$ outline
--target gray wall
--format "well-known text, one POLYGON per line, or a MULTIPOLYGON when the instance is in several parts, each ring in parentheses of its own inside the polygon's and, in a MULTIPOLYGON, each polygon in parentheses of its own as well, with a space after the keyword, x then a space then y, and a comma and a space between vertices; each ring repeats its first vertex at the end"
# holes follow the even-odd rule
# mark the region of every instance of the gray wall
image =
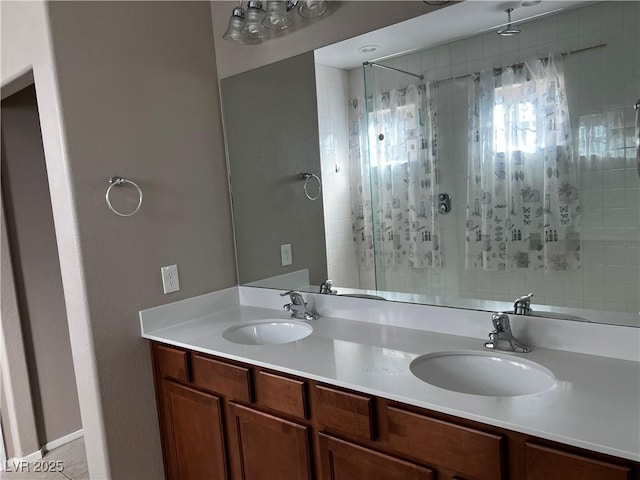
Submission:
POLYGON ((2 101, 2 187, 22 330, 24 336, 29 376, 40 445, 53 441, 82 428, 76 388, 60 269, 40 127, 34 86, 31 86, 2 101))
MULTIPOLYGON (((304 54, 222 80, 221 86, 230 171, 239 277, 242 284, 306 268, 310 270, 311 284, 320 284, 326 279, 327 269, 322 197, 312 202, 304 195, 303 184, 297 177, 298 173, 309 172, 321 176, 314 57, 312 52, 304 54), (293 265, 281 267, 281 244, 291 244, 293 265)), ((312 178, 309 182, 309 193, 314 197, 318 185, 312 178)))
POLYGON ((7 458, 19 457, 36 451, 40 448, 34 412, 26 357, 13 270, 10 252, 4 202, 0 194, 0 339, 3 343, 0 353, 2 356, 0 360, 0 420, 3 429, 7 458))
MULTIPOLYGON (((6 459, 14 458, 17 454, 14 445, 14 440, 12 437, 12 430, 9 422, 9 418, 7 414, 9 407, 5 389, 3 388, 2 377, 2 373, 0 370, 0 427, 2 430, 6 459)), ((1 444, 0 448, 4 448, 1 444)))
MULTIPOLYGON (((73 261, 64 255, 62 265, 66 299, 80 313, 85 306, 88 316, 70 316, 70 326, 74 356, 84 367, 78 371, 78 383, 85 389, 97 381, 98 392, 97 405, 90 390, 82 395, 83 421, 88 437, 102 429, 108 454, 107 469, 100 466, 99 440, 92 436, 88 453, 92 478, 162 479, 162 464, 148 345, 139 335, 138 310, 227 287, 236 284, 233 239, 209 4, 202 2, 50 2, 48 7, 59 109, 47 108, 47 125, 51 128, 53 111, 64 129, 60 131, 65 146, 46 157, 51 179, 63 176, 68 181, 52 184, 54 207, 73 214, 78 236, 58 230, 66 251, 77 240, 83 275, 78 276, 73 261), (145 192, 145 201, 138 215, 124 219, 111 214, 103 201, 108 178, 116 173, 136 179, 145 192), (180 270, 181 292, 165 296, 161 293, 160 266, 177 262, 180 270), (84 339, 90 340, 90 350, 85 350, 84 339)), ((43 75, 47 64, 39 59, 35 64, 36 90, 43 75)), ((45 142, 45 153, 52 151, 53 142, 45 142)), ((48 89, 38 103, 50 101, 48 89)))

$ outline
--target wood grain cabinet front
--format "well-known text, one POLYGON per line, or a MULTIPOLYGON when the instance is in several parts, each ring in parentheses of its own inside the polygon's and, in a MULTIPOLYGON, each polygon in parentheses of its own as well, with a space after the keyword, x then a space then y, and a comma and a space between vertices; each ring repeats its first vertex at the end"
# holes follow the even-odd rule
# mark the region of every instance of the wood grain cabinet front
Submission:
POLYGON ((434 473, 431 469, 379 452, 320 433, 319 437, 322 466, 322 480, 356 480, 373 479, 396 480, 435 480, 434 473))
POLYGON ((374 399, 368 396, 340 390, 320 385, 315 385, 315 392, 314 410, 317 422, 326 428, 352 436, 370 440, 375 440, 375 430, 373 420, 373 411, 374 399))
POLYGON ((228 478, 222 417, 221 401, 218 397, 163 379, 162 384, 164 411, 164 433, 167 476, 171 480, 189 480, 222 479, 228 478))
POLYGON ((312 476, 310 449, 310 429, 306 426, 291 422, 263 412, 233 403, 229 405, 234 427, 234 434, 239 454, 241 476, 242 480, 266 480, 273 479, 310 480, 312 476))
POLYGON ((267 408, 302 419, 308 418, 308 410, 307 403, 306 386, 304 381, 291 378, 261 370, 256 373, 255 381, 256 405, 267 408))
POLYGON ((407 411, 387 405, 386 414, 388 425, 388 443, 393 450, 404 453, 429 464, 457 472, 457 476, 468 477, 475 480, 500 480, 504 478, 505 461, 502 437, 407 411))
POLYGON ((232 364, 226 361, 221 361, 197 354, 192 355, 193 382, 194 386, 214 392, 232 400, 238 400, 246 402, 252 402, 251 374, 250 369, 246 367, 232 364))
POLYGON ((174 348, 161 345, 154 345, 154 353, 157 372, 161 378, 171 378, 183 382, 189 382, 188 353, 185 351, 174 348))
POLYGON ((546 447, 526 442, 526 458, 527 480, 631 480, 633 471, 630 467, 602 461, 579 455, 572 454, 556 449, 546 447))
POLYGON ((613 457, 446 415, 289 375, 154 342, 152 348, 156 392, 167 480, 517 480, 640 480, 638 462, 613 457))

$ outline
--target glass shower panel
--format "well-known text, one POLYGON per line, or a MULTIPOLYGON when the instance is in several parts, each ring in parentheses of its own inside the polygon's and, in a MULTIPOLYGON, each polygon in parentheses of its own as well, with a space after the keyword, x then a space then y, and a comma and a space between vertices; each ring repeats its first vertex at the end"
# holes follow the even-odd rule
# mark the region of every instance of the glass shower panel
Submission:
POLYGON ((440 236, 435 201, 438 194, 437 178, 436 129, 437 108, 435 84, 425 82, 419 73, 400 69, 391 60, 389 66, 364 66, 368 156, 376 284, 378 290, 425 294, 432 271, 441 268, 440 236))
POLYGON ((369 181, 369 194, 371 198, 371 212, 367 212, 371 217, 374 265, 375 289, 381 291, 388 291, 387 284, 385 262, 385 243, 383 239, 383 226, 375 212, 379 212, 382 207, 378 187, 377 175, 379 170, 377 152, 379 147, 378 142, 384 141, 384 132, 378 132, 379 128, 374 118, 377 107, 376 92, 382 91, 383 75, 387 84, 392 78, 392 73, 364 64, 363 68, 366 112, 366 127, 367 149, 365 158, 368 165, 369 181))

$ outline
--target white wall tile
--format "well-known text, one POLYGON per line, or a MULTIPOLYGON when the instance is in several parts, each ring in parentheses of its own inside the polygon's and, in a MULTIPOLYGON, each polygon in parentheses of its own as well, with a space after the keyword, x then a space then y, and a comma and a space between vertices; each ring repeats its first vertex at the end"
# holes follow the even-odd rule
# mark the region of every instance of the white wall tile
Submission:
POLYGON ((581 35, 593 32, 597 32, 602 29, 601 16, 601 4, 587 7, 579 9, 580 15, 580 23, 579 21, 580 31, 581 35))

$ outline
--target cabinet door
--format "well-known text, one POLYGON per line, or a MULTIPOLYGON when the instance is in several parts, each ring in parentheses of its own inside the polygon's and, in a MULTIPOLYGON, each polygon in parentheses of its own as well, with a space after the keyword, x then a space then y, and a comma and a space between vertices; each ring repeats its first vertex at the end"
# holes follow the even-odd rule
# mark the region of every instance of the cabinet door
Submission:
POLYGON ((434 480, 433 471, 427 468, 332 437, 324 434, 320 434, 320 445, 322 464, 322 480, 352 480, 373 479, 396 480, 434 480))
POLYGON ((247 480, 271 480, 276 479, 289 480, 303 480, 311 478, 311 470, 308 427, 304 426, 249 408, 230 402, 230 409, 235 429, 241 466, 242 479, 247 480))
POLYGON ((632 471, 630 467, 601 461, 551 448, 546 447, 527 442, 526 447, 527 469, 527 480, 628 480, 632 478, 632 471))
POLYGON ((221 400, 217 397, 163 379, 162 385, 165 421, 165 452, 168 470, 167 475, 170 480, 214 480, 227 478, 224 439, 221 411, 221 400))

